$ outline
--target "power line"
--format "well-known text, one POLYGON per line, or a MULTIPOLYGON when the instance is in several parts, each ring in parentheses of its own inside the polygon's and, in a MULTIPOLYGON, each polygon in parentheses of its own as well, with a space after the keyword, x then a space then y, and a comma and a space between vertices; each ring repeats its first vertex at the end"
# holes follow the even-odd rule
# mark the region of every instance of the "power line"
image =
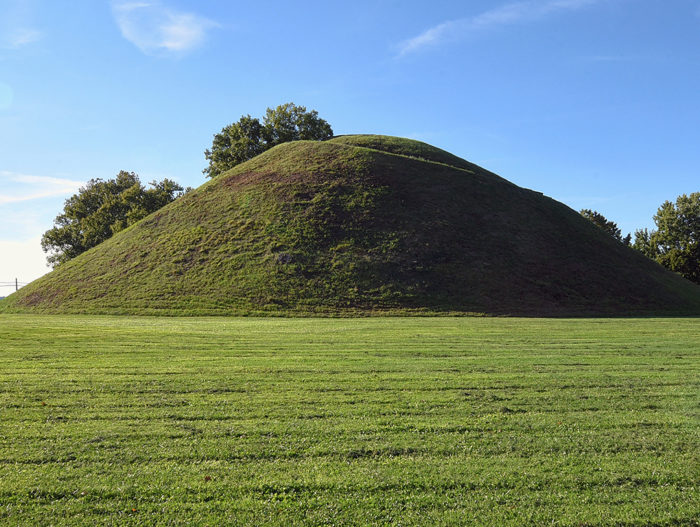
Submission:
POLYGON ((26 282, 21 282, 17 279, 13 280, 15 281, 7 282, 0 282, 0 287, 14 287, 16 292, 20 287, 22 287, 28 285, 28 283, 26 282))

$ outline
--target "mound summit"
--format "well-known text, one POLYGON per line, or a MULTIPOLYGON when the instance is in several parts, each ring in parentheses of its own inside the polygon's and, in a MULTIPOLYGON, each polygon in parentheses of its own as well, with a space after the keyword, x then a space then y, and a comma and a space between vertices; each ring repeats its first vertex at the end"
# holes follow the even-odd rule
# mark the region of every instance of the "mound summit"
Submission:
POLYGON ((324 315, 467 313, 543 316, 700 314, 700 288, 616 241, 572 209, 537 192, 527 190, 458 157, 421 142, 385 136, 341 136, 325 142, 300 141, 279 145, 209 182, 3 300, 0 309, 6 312, 160 314, 183 315, 225 314, 324 315))

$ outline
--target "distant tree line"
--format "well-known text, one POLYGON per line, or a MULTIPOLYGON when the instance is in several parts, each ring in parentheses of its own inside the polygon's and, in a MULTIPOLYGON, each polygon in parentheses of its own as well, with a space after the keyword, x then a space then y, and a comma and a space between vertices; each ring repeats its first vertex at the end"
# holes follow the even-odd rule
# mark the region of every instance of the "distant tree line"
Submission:
POLYGON ((631 241, 631 233, 623 238, 620 230, 614 222, 608 220, 600 213, 587 209, 580 210, 580 214, 619 241, 641 252, 670 270, 675 272, 700 285, 700 192, 695 192, 688 195, 684 194, 678 197, 675 202, 667 201, 662 204, 653 218, 656 226, 656 230, 640 229, 635 231, 634 242, 631 241))

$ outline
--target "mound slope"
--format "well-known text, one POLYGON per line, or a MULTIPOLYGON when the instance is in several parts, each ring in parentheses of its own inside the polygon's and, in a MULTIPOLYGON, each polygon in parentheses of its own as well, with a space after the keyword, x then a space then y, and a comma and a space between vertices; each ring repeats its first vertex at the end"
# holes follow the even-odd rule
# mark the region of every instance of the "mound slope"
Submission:
POLYGON ((216 178, 10 296, 0 304, 2 310, 57 313, 212 314, 314 314, 431 313, 453 312, 522 315, 645 315, 700 314, 700 288, 614 240, 571 209, 539 193, 519 187, 494 174, 449 153, 420 142, 384 136, 342 136, 326 142, 297 142, 280 145, 216 178))

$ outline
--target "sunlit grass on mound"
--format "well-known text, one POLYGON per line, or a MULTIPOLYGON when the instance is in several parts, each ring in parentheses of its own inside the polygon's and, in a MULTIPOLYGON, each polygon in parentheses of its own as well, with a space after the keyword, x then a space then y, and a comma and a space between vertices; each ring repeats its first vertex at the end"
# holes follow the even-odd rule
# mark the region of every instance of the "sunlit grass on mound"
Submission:
POLYGON ((573 210, 534 191, 521 188, 492 173, 425 143, 386 136, 343 136, 324 142, 299 141, 280 145, 218 177, 30 285, 0 303, 0 310, 27 312, 198 315, 244 315, 248 314, 353 316, 389 314, 594 315, 671 315, 700 313, 700 288, 682 279, 606 235, 573 210))

